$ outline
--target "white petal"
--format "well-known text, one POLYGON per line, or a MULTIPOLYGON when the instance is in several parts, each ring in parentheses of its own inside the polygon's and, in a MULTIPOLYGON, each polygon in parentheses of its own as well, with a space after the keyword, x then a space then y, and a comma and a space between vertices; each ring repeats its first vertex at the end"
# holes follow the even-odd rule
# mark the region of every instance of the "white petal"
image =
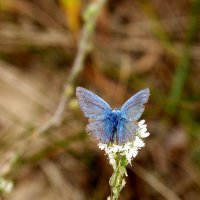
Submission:
POLYGON ((135 146, 140 148, 145 146, 145 143, 138 137, 137 136, 134 142, 134 144, 135 146))
POLYGON ((139 126, 140 129, 147 128, 147 124, 142 124, 144 125, 139 126))
POLYGON ((126 143, 123 148, 123 151, 126 151, 130 149, 130 143, 126 143))
POLYGON ((138 149, 137 148, 133 148, 130 153, 131 153, 132 157, 136 157, 138 153, 138 149))
POLYGON ((144 124, 145 122, 145 120, 140 120, 142 121, 138 122, 138 126, 140 126, 144 124))
POLYGON ((98 146, 101 150, 105 149, 107 146, 107 144, 105 144, 99 143, 98 146))
POLYGON ((144 132, 146 133, 141 133, 141 137, 144 138, 149 136, 151 134, 148 132, 144 132))
POLYGON ((117 145, 113 145, 113 147, 111 149, 114 153, 119 152, 121 151, 122 147, 123 146, 117 145))
POLYGON ((143 128, 140 130, 140 134, 142 134, 146 132, 147 130, 147 128, 143 128))

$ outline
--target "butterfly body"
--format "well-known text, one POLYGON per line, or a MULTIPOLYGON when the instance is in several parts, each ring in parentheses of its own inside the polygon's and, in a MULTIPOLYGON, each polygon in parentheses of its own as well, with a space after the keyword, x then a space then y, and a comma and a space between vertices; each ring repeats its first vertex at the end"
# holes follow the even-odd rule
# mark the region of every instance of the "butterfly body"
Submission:
POLYGON ((112 129, 110 131, 111 135, 111 139, 110 139, 113 143, 116 139, 116 138, 118 127, 120 120, 122 120, 121 112, 120 109, 116 108, 118 109, 114 109, 109 115, 108 118, 109 120, 112 124, 112 129))
POLYGON ((117 132, 117 127, 119 122, 121 119, 121 111, 118 109, 114 109, 111 113, 109 119, 112 121, 113 125, 113 133, 116 129, 117 132))
POLYGON ((81 87, 77 87, 76 92, 77 98, 78 98, 81 109, 86 117, 89 118, 89 123, 86 128, 87 132, 95 135, 97 139, 104 143, 114 142, 118 144, 122 144, 133 139, 138 128, 137 121, 142 114, 144 110, 144 104, 148 101, 149 95, 149 89, 144 89, 132 96, 129 100, 125 102, 121 108, 117 108, 112 110, 110 106, 102 99, 95 94, 90 91, 86 89, 81 87))

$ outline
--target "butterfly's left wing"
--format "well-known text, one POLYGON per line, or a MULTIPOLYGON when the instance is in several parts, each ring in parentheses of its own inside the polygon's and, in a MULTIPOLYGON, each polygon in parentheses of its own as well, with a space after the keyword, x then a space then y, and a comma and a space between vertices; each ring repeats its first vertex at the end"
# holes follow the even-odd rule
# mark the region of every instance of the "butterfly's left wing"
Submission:
POLYGON ((122 116, 124 118, 130 121, 134 121, 138 120, 141 116, 144 110, 144 104, 147 103, 150 93, 148 88, 147 88, 138 92, 125 102, 121 108, 122 116))
POLYGON ((86 128, 86 131, 91 134, 96 136, 96 138, 100 140, 102 143, 106 143, 110 142, 111 138, 113 124, 111 120, 109 119, 109 115, 112 111, 112 110, 108 104, 101 98, 92 92, 86 89, 81 87, 77 87, 76 92, 77 98, 78 98, 81 109, 86 117, 89 118, 89 123, 86 128))
POLYGON ((117 129, 117 134, 116 139, 118 144, 122 144, 127 142, 129 141, 133 141, 135 136, 135 132, 137 131, 138 127, 137 123, 124 119, 121 119, 119 123, 117 129))
POLYGON ((81 87, 77 87, 76 90, 76 95, 78 99, 81 109, 86 117, 92 119, 96 120, 103 119, 109 114, 112 110, 108 104, 101 98, 92 92, 86 89, 81 87))

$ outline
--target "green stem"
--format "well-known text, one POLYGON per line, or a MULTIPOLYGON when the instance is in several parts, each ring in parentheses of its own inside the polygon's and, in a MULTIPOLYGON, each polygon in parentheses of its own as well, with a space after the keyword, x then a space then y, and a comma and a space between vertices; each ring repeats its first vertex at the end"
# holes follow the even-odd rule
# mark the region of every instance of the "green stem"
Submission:
POLYGON ((124 155, 120 155, 120 153, 117 153, 115 158, 116 164, 116 166, 113 166, 114 170, 114 171, 110 179, 109 183, 111 187, 111 196, 107 198, 109 199, 107 200, 117 200, 119 196, 121 191, 125 185, 126 182, 125 181, 126 169, 128 162, 125 156, 124 155))

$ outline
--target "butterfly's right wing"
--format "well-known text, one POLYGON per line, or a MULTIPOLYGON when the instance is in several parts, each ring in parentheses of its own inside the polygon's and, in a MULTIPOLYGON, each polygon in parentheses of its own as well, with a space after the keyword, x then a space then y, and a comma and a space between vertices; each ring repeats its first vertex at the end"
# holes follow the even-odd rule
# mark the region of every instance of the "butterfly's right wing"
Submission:
POLYGON ((118 144, 122 144, 132 140, 134 139, 136 131, 137 131, 138 127, 136 120, 138 120, 142 114, 144 110, 144 104, 147 103, 149 96, 149 89, 147 88, 138 92, 125 102, 123 106, 121 108, 121 119, 118 125, 117 130, 117 140, 118 144))
POLYGON ((78 99, 81 109, 83 112, 85 116, 85 117, 96 120, 103 120, 112 110, 108 104, 101 98, 92 92, 86 89, 81 87, 77 87, 76 90, 76 95, 78 99))

